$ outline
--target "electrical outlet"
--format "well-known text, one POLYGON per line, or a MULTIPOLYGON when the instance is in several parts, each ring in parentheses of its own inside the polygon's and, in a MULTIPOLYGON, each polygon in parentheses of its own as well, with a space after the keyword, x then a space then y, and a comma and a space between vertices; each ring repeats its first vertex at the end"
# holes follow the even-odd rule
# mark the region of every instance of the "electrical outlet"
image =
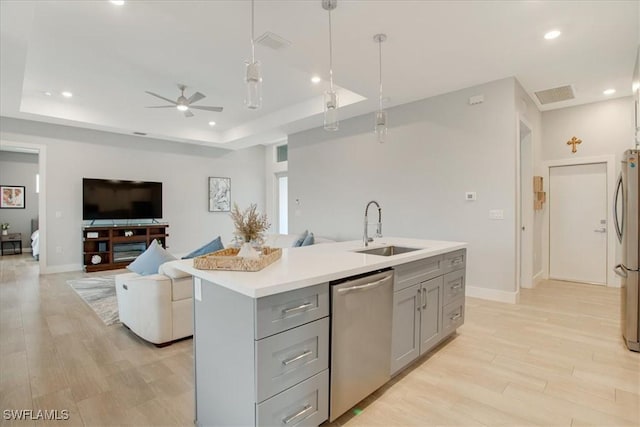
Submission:
POLYGON ((56 246, 56 253, 59 253, 57 254, 63 253, 63 247, 61 246, 56 246))
POLYGON ((473 201, 477 200, 477 193, 475 192, 465 192, 465 200, 469 201, 473 201))

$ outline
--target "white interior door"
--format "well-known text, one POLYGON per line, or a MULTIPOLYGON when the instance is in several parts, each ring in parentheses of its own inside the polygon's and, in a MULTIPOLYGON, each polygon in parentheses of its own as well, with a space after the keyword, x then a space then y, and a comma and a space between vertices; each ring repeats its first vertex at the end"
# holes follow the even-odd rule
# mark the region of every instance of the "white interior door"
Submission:
POLYGON ((606 163, 589 164, 554 167, 550 167, 549 194, 550 226, 549 271, 550 278, 555 279, 601 284, 607 284, 607 244, 608 240, 607 207, 607 178, 606 163))

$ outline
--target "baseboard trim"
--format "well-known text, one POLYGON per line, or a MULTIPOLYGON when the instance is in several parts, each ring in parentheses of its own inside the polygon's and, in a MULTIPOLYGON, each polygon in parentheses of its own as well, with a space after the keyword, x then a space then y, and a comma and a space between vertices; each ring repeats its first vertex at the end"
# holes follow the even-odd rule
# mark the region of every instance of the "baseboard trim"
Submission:
POLYGON ((534 275, 533 280, 533 288, 535 288, 543 279, 544 281, 544 273, 541 269, 537 274, 534 275))
POLYGON ((519 291, 509 292, 500 290, 485 288, 476 287, 470 286, 466 286, 466 296, 478 298, 488 300, 509 303, 514 304, 518 303, 520 294, 519 291))
POLYGON ((52 274, 70 272, 77 271, 81 271, 84 267, 80 264, 68 264, 66 265, 48 266, 44 268, 45 269, 39 273, 41 274, 52 274))

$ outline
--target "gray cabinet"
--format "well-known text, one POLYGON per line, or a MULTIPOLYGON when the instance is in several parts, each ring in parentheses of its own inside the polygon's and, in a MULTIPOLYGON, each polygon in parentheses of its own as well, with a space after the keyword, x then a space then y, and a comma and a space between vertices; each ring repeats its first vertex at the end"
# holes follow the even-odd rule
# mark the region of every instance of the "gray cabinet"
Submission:
MULTIPOLYGON (((329 288, 327 283, 257 299, 253 299, 212 283, 201 281, 201 299, 194 298, 194 333, 196 424, 200 426, 221 425, 229 426, 274 425, 300 426, 317 426, 328 418, 329 318, 329 288)), ((200 279, 194 278, 197 287, 200 279)))
POLYGON ((420 326, 420 355, 424 354, 437 344, 441 337, 442 325, 441 313, 442 313, 443 276, 425 282, 421 286, 421 305, 419 309, 421 319, 420 326))
POLYGON ((392 348, 391 375, 396 374, 413 361, 429 351, 464 323, 464 302, 465 280, 466 250, 460 250, 442 255, 401 265, 396 267, 396 279, 393 305, 392 348))

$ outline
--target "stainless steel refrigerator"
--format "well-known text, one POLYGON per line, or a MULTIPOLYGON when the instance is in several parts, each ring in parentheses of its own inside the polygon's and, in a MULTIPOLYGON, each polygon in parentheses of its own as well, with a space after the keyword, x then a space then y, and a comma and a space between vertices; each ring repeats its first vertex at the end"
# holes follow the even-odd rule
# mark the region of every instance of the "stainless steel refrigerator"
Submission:
POLYGON ((620 178, 617 185, 614 208, 615 212, 614 217, 618 238, 622 244, 622 262, 615 267, 616 274, 622 278, 621 307, 621 317, 622 334, 628 348, 633 351, 640 351, 640 322, 639 317, 640 295, 639 289, 640 271, 640 208, 640 150, 634 149, 625 151, 620 178))

